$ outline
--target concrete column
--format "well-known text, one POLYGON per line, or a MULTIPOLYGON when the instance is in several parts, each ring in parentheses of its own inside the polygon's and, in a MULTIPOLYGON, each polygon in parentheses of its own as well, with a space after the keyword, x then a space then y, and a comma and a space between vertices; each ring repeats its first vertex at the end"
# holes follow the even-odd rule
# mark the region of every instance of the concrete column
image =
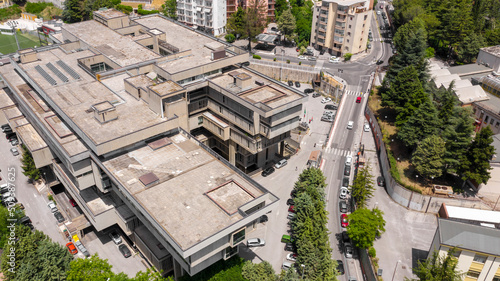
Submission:
POLYGON ((229 143, 229 153, 228 151, 229 157, 229 162, 233 165, 235 165, 235 161, 236 147, 234 142, 230 140, 229 143))
POLYGON ((174 280, 179 280, 180 277, 184 276, 184 271, 181 265, 174 259, 173 258, 174 276, 174 280))
POLYGON ((279 144, 280 148, 279 146, 279 154, 282 156, 284 156, 284 149, 285 145, 284 141, 281 141, 279 144))

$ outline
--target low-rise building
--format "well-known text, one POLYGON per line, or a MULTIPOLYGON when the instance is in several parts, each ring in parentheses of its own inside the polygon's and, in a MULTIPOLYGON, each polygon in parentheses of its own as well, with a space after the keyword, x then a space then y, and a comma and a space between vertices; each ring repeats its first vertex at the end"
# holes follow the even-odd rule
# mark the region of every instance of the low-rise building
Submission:
POLYGON ((494 71, 500 73, 500 45, 495 45, 497 46, 492 46, 481 48, 480 49, 477 59, 477 64, 482 64, 487 66, 493 68, 494 71))

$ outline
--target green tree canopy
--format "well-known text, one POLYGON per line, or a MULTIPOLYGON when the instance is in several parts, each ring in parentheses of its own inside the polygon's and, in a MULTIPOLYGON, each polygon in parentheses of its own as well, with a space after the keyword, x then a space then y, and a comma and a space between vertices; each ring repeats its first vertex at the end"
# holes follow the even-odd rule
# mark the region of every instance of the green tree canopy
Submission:
POLYGON ((445 144, 441 137, 435 135, 431 135, 419 143, 415 151, 412 156, 412 164, 414 165, 417 172, 427 179, 441 176, 443 171, 444 166, 444 162, 443 157, 445 153, 445 144))
POLYGON ((30 179, 35 181, 39 179, 41 175, 39 170, 37 169, 33 158, 31 153, 30 152, 24 144, 22 144, 22 150, 23 152, 21 160, 22 165, 21 167, 23 170, 23 174, 29 178, 30 179))
POLYGON ((351 194, 355 201, 357 207, 361 208, 366 207, 366 201, 372 197, 375 189, 373 183, 372 175, 371 175, 369 166, 367 165, 360 169, 359 169, 351 187, 351 194))
POLYGON ((436 108, 430 100, 425 101, 401 128, 398 133, 398 138, 402 140, 406 146, 413 148, 421 141, 431 135, 437 133, 440 126, 436 108))
POLYGON ((164 15, 175 20, 177 20, 178 16, 177 15, 177 1, 175 0, 166 0, 164 4, 162 6, 164 15))
POLYGON ((265 261, 261 262, 262 263, 255 264, 250 261, 246 261, 242 268, 242 273, 243 277, 250 281, 276 281, 276 276, 274 270, 269 262, 265 261))
POLYGON ((470 63, 475 60, 480 48, 485 46, 484 40, 481 34, 471 33, 463 38, 462 42, 458 45, 457 52, 458 59, 466 63, 470 63))
POLYGON ((446 125, 441 135, 445 143, 445 153, 443 159, 445 165, 445 169, 447 172, 456 173, 459 166, 465 159, 467 150, 471 142, 473 130, 474 128, 472 114, 470 108, 463 108, 455 105, 453 112, 447 120, 446 125))
POLYGON ((226 26, 227 31, 233 34, 238 38, 240 37, 238 36, 243 36, 245 32, 244 28, 245 22, 245 10, 240 6, 235 13, 234 13, 228 18, 226 26))
POLYGON ((360 208, 348 215, 348 219, 349 223, 347 227, 347 231, 348 235, 351 239, 356 247, 364 249, 371 247, 376 237, 381 235, 385 230, 385 226, 386 222, 383 218, 383 212, 377 208, 370 210, 366 208, 360 208))
POLYGON ((287 40, 291 40, 293 36, 293 34, 296 28, 296 23, 295 18, 292 14, 290 9, 286 9, 278 19, 277 24, 279 29, 283 34, 287 40))
POLYGON ((467 150, 465 157, 458 170, 458 173, 462 175, 462 180, 473 180, 478 184, 487 183, 491 176, 489 170, 491 170, 490 160, 491 160, 495 152, 495 148, 491 145, 493 141, 491 128, 488 126, 479 131, 467 150))
MULTIPOLYGON (((465 274, 459 271, 458 266, 458 259, 453 256, 455 249, 450 249, 446 255, 447 256, 441 256, 438 251, 434 251, 432 257, 422 262, 418 261, 418 266, 414 268, 414 272, 418 279, 412 279, 412 281, 418 281, 416 280, 425 281, 461 281, 465 274)), ((409 280, 406 277, 405 280, 409 280)))

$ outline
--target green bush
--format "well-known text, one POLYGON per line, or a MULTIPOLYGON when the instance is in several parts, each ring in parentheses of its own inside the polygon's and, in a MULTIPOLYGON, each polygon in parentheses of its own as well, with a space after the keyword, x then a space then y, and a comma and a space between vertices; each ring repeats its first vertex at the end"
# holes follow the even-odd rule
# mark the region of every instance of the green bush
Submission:
POLYGON ((123 5, 119 4, 115 6, 115 10, 116 9, 126 14, 128 14, 132 13, 133 9, 133 7, 125 5, 123 5))
POLYGON ((435 56, 435 52, 434 48, 430 47, 428 47, 425 52, 425 58, 431 58, 435 56))
POLYGON ((52 3, 42 2, 35 3, 29 2, 27 2, 25 6, 25 11, 28 13, 34 14, 38 14, 44 10, 47 6, 53 6, 53 4, 52 3))
POLYGON ((299 65, 301 65, 301 63, 303 62, 299 61, 299 65))
POLYGON ((234 35, 232 34, 227 34, 225 37, 225 38, 228 43, 233 43, 235 40, 236 39, 234 35))
POLYGON ((257 55, 253 55, 253 58, 256 59, 261 59, 261 56, 257 55))
POLYGON ((0 20, 10 19, 11 18, 16 17, 20 15, 22 11, 20 7, 16 4, 13 5, 9 7, 0 9, 0 20))
POLYGON ((142 9, 142 4, 138 6, 138 10, 137 13, 141 15, 143 15, 156 14, 160 12, 157 10, 146 10, 142 9))
POLYGON ((287 60, 286 63, 289 64, 290 64, 290 60, 287 60))
POLYGON ((52 195, 53 194, 49 194, 48 196, 48 200, 50 201, 54 201, 54 199, 52 195))
POLYGON ((345 61, 349 61, 351 59, 352 55, 351 53, 346 53, 344 56, 345 61))
POLYGON ((369 256, 373 258, 374 257, 376 256, 376 252, 375 248, 371 247, 370 247, 368 251, 369 256))
POLYGON ((277 59, 278 58, 274 58, 273 61, 276 61, 277 59))

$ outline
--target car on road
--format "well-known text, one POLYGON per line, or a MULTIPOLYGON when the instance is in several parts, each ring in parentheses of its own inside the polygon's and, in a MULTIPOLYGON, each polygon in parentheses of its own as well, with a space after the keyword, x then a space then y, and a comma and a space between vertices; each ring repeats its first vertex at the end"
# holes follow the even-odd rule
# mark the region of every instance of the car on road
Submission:
POLYGON ((290 199, 287 200, 287 205, 294 205, 294 200, 290 198, 290 199))
POLYGON ((131 256, 131 252, 128 247, 124 244, 123 244, 119 246, 119 249, 122 254, 125 258, 127 258, 131 256))
POLYGON ((285 159, 283 159, 279 161, 275 164, 275 168, 278 169, 279 169, 287 165, 287 160, 285 159))
POLYGON ((301 86, 300 82, 296 81, 295 84, 295 85, 297 88, 301 86))
POLYGON ((298 257, 298 254, 294 253, 289 253, 286 258, 287 260, 295 262, 297 257, 298 257))
POLYGON ((297 191, 294 189, 290 192, 290 196, 293 198, 295 198, 297 191))
POLYGON ((76 201, 75 200, 71 198, 70 200, 69 198, 69 203, 73 206, 71 207, 76 207, 77 205, 76 201))
POLYGON ((284 261, 282 265, 282 269, 286 271, 291 268, 292 268, 294 263, 293 263, 289 261, 284 261))
POLYGON ((349 225, 348 224, 347 214, 343 213, 344 214, 341 214, 340 218, 341 222, 341 226, 344 228, 345 228, 349 225))
POLYGON ((345 254, 346 258, 352 258, 353 256, 353 249, 350 243, 345 243, 344 250, 345 250, 345 254))
POLYGON ((336 110, 338 109, 338 105, 332 104, 329 104, 325 105, 324 109, 329 110, 336 110))
POLYGON ((323 98, 321 101, 321 103, 325 104, 323 103, 327 103, 333 100, 330 99, 332 98, 327 97, 329 98, 323 98))
POLYGON ((317 92, 313 93, 312 97, 314 98, 322 96, 321 95, 321 94, 317 92))
POLYGON ((348 194, 348 189, 344 187, 341 187, 340 190, 339 198, 342 199, 346 199, 348 194))
POLYGON ((122 242, 122 240, 120 236, 116 231, 113 231, 109 233, 109 236, 112 241, 117 245, 121 244, 122 242))
POLYGON ((14 156, 15 156, 19 155, 19 151, 16 149, 18 148, 12 147, 10 150, 13 155, 14 156))
POLYGON ((340 58, 339 58, 335 56, 331 56, 329 60, 330 63, 336 63, 340 62, 340 58))
POLYGON ((309 94, 314 92, 314 89, 310 88, 308 88, 304 90, 305 95, 306 94, 309 94))
POLYGON ((370 131, 370 127, 369 124, 365 124, 364 126, 364 130, 365 132, 369 132, 370 131))
POLYGON ((329 122, 333 122, 334 121, 334 117, 332 114, 331 116, 327 115, 323 115, 321 119, 321 121, 329 122))
POLYGON ((337 270, 341 276, 342 275, 345 273, 344 268, 343 261, 339 260, 337 260, 337 270))
POLYGON ((362 99, 361 97, 357 97, 356 99, 356 103, 361 103, 362 99))
POLYGON ((318 58, 312 56, 307 59, 310 61, 316 61, 317 59, 318 58))
POLYGON ((350 176, 351 168, 350 166, 346 165, 345 166, 344 171, 344 175, 346 176, 350 176))
POLYGON ((251 238, 247 240, 247 247, 258 247, 265 246, 265 240, 260 238, 251 238))
POLYGON ((377 182, 378 186, 382 186, 381 187, 385 185, 385 180, 383 176, 379 176, 377 179, 377 182))
POLYGON ((353 159, 351 155, 347 155, 349 156, 346 156, 345 165, 349 166, 353 165, 352 164, 353 159))
POLYGON ((348 121, 347 128, 348 129, 353 129, 354 122, 352 121, 348 121))
POLYGON ((70 253, 74 255, 78 253, 78 251, 73 243, 74 242, 70 242, 66 244, 66 246, 68 249, 70 253))
POLYGON ((376 64, 379 65, 384 63, 384 61, 380 59, 378 60, 377 60, 376 64))
POLYGON ((371 44, 369 42, 367 45, 367 49, 371 49, 371 44))
POLYGON ((306 60, 306 57, 302 55, 301 55, 297 57, 299 58, 297 59, 302 60, 306 60))
POLYGON ((61 223, 65 221, 64 217, 62 215, 59 211, 57 211, 53 213, 54 216, 58 222, 59 223, 61 223))
POLYGON ((339 203, 339 209, 341 213, 347 213, 347 202, 344 200, 340 200, 339 203))
POLYGON ((377 11, 376 14, 379 15, 381 14, 381 11, 377 11))
POLYGON ((47 205, 53 214, 54 213, 58 211, 58 209, 53 201, 49 201, 47 204, 47 205))
POLYGON ((294 83, 293 81, 289 80, 288 82, 288 86, 293 87, 294 83))
POLYGON ((75 241, 74 243, 79 252, 83 254, 85 257, 89 257, 90 255, 88 251, 83 245, 81 242, 82 241, 75 241))
POLYGON ((270 167, 268 168, 264 170, 263 169, 262 176, 265 177, 266 177, 274 172, 276 170, 272 167, 270 167))

